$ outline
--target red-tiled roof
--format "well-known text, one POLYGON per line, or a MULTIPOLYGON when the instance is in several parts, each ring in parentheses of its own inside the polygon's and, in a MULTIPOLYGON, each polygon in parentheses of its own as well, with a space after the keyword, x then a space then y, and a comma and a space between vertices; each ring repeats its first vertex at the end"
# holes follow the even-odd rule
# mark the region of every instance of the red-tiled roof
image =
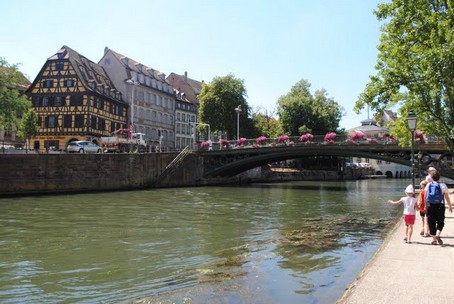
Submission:
POLYGON ((173 72, 167 77, 167 81, 179 92, 183 92, 188 100, 196 104, 199 103, 198 99, 198 95, 200 94, 202 86, 202 82, 189 78, 186 73, 183 75, 179 75, 173 72))

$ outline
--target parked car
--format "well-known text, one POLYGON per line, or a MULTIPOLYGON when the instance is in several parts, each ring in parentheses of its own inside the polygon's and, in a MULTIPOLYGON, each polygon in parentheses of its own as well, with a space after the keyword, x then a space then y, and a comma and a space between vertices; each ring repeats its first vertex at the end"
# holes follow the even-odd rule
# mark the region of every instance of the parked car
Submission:
POLYGON ((94 143, 89 141, 73 141, 68 144, 67 148, 67 152, 72 153, 101 153, 102 151, 101 147, 94 143))

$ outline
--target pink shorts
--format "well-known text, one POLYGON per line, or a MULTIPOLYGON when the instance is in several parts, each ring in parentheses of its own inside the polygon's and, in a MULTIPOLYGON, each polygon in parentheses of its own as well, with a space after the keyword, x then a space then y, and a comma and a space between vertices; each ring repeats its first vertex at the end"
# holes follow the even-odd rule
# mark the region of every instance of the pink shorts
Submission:
POLYGON ((404 221, 406 225, 414 225, 416 216, 414 215, 404 215, 404 221))

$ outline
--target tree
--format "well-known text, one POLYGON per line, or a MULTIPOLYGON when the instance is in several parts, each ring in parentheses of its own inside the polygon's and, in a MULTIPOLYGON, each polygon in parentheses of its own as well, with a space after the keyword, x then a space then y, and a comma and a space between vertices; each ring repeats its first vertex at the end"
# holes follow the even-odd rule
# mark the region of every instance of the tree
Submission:
POLYGON ((4 59, 0 57, 0 128, 2 127, 8 129, 14 126, 18 126, 20 117, 31 107, 30 101, 24 96, 19 93, 18 89, 21 88, 24 82, 25 78, 18 70, 18 65, 11 65, 4 59))
POLYGON ((34 109, 30 108, 23 116, 21 120, 21 122, 19 130, 19 134, 24 138, 27 140, 27 150, 29 149, 30 145, 30 141, 32 137, 36 136, 39 130, 38 121, 38 115, 34 109))
POLYGON ((344 111, 342 107, 336 102, 332 98, 328 98, 326 90, 317 90, 313 96, 309 89, 311 85, 307 80, 299 80, 291 89, 289 93, 279 98, 278 103, 278 113, 283 130, 287 135, 294 136, 300 135, 304 132, 310 131, 315 135, 321 135, 331 131, 336 131, 339 126, 339 123, 344 111))
POLYGON ((237 132, 237 113, 235 110, 239 105, 241 109, 239 116, 241 131, 241 135, 245 136, 250 133, 252 124, 249 118, 249 107, 245 97, 247 96, 243 80, 237 79, 231 74, 221 77, 215 77, 210 83, 202 85, 202 89, 199 98, 200 102, 199 115, 199 121, 209 124, 212 131, 219 130, 226 131, 232 138, 237 132))
POLYGON ((252 114, 252 119, 254 126, 257 131, 257 136, 255 137, 261 136, 265 136, 269 138, 276 138, 283 133, 280 121, 273 117, 275 113, 270 112, 266 109, 262 108, 257 108, 252 114))
POLYGON ((358 112, 367 105, 381 113, 385 108, 397 107, 400 117, 392 127, 391 133, 399 137, 410 138, 405 119, 410 111, 414 111, 418 118, 418 129, 430 134, 436 134, 444 139, 452 152, 453 148, 451 141, 453 137, 454 121, 454 2, 450 0, 443 1, 435 0, 394 0, 389 3, 379 5, 375 13, 378 19, 384 23, 378 48, 379 52, 376 66, 377 74, 370 77, 370 81, 366 86, 355 105, 355 111, 358 112))

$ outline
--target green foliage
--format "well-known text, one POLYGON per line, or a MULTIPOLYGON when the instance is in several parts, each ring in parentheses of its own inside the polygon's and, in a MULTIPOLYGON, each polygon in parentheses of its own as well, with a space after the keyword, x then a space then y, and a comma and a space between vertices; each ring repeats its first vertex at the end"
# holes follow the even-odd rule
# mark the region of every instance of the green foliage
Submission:
POLYGON ((220 130, 228 132, 230 138, 236 137, 237 129, 237 112, 234 110, 240 105, 241 111, 239 115, 240 131, 242 137, 252 133, 252 124, 249 118, 249 107, 245 98, 247 95, 243 80, 237 79, 231 74, 221 77, 216 77, 209 83, 203 84, 201 92, 199 96, 200 103, 199 112, 199 121, 205 123, 210 124, 212 131, 220 130))
POLYGON ((405 121, 409 111, 414 111, 418 118, 418 129, 430 134, 434 134, 444 138, 452 151, 451 139, 454 121, 454 2, 449 0, 445 1, 433 0, 394 0, 390 3, 380 4, 375 13, 378 19, 384 23, 378 48, 379 52, 376 66, 377 74, 370 77, 370 81, 354 106, 357 113, 367 105, 378 112, 388 108, 397 107, 400 117, 391 131, 395 135, 409 139, 409 132, 405 121))
POLYGON ((340 105, 331 98, 328 98, 325 89, 317 90, 313 96, 309 89, 311 84, 305 80, 301 80, 294 85, 288 94, 280 97, 278 101, 278 112, 284 133, 290 136, 298 136, 310 129, 314 135, 318 135, 325 134, 331 131, 337 131, 344 110, 340 105))
POLYGON ((0 57, 0 125, 7 129, 19 125, 19 120, 26 111, 31 107, 31 103, 25 96, 21 95, 18 90, 23 84, 25 78, 18 70, 16 65, 9 65, 7 61, 0 57))
POLYGON ((38 115, 34 109, 30 108, 22 117, 19 129, 19 135, 28 140, 28 148, 30 145, 30 139, 35 136, 36 136, 39 130, 38 121, 38 115))
POLYGON ((283 133, 282 128, 280 122, 266 111, 263 114, 257 111, 252 114, 252 120, 256 131, 255 138, 261 136, 265 136, 269 138, 276 138, 283 133))

